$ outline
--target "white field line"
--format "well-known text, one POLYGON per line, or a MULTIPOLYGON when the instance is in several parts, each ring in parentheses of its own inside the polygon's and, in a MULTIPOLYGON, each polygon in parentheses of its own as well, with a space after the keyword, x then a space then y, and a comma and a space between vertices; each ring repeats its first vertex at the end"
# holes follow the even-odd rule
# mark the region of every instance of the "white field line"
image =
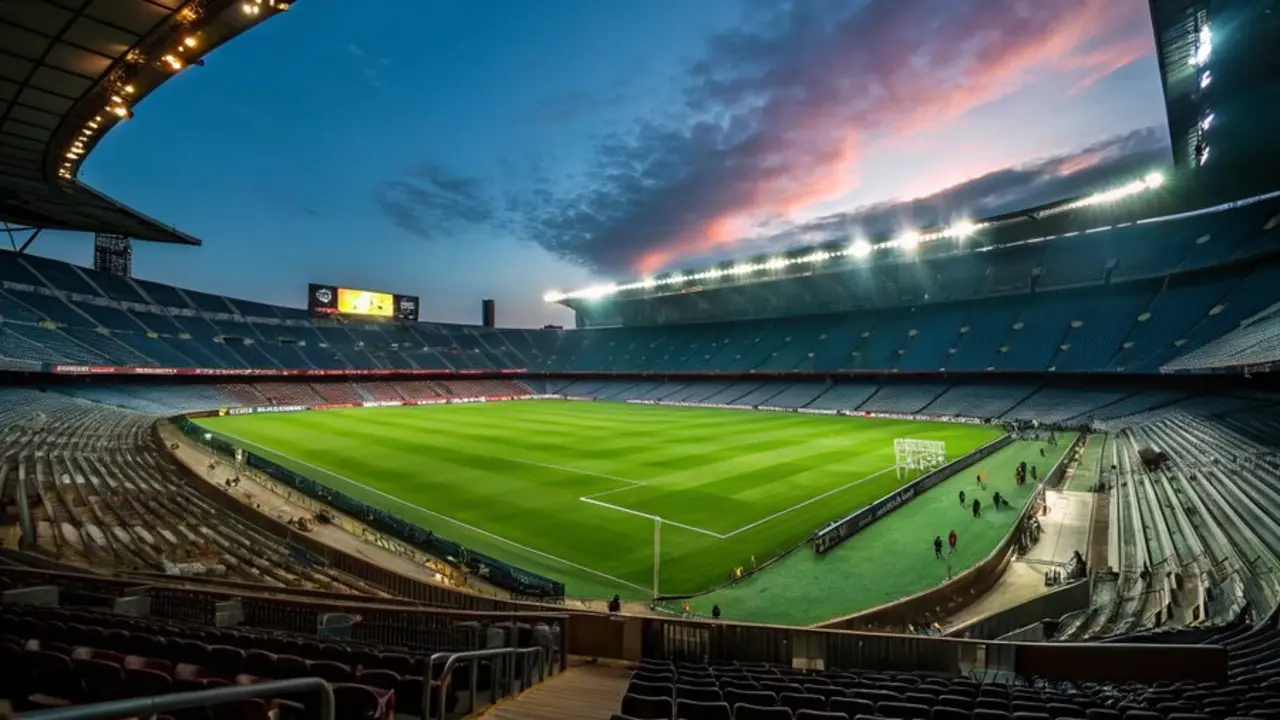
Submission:
POLYGON ((722 540, 729 538, 808 505, 883 474, 897 469, 896 465, 827 491, 821 494, 790 507, 777 512, 752 523, 739 528, 721 536, 722 540))
POLYGON ((284 458, 290 461, 313 469, 361 488, 404 506, 447 521, 492 539, 544 558, 644 592, 652 592, 653 588, 646 588, 593 569, 529 547, 502 537, 481 528, 457 520, 442 514, 411 503, 313 464, 256 444, 232 434, 220 431, 215 434, 234 439, 242 445, 284 458))
POLYGON ((726 536, 704 529, 692 526, 660 517, 596 500, 591 496, 579 498, 581 501, 618 511, 654 520, 658 520, 665 525, 671 525, 719 539, 724 539, 726 536))
POLYGON ((631 487, 646 485, 645 483, 617 476, 564 466, 522 459, 505 457, 498 457, 502 460, 550 469, 558 470, 563 472, 612 480, 618 482, 624 483, 631 487))

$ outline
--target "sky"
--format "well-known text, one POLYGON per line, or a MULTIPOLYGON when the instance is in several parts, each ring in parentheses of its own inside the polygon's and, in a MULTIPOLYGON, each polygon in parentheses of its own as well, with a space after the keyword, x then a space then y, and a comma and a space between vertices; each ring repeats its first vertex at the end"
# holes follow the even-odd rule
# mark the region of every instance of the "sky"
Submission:
MULTIPOLYGON (((309 281, 422 296, 422 319, 478 324, 481 298, 495 298, 500 326, 572 325, 572 312, 542 301, 543 294, 815 243, 987 215, 1071 196, 1143 175, 1171 163, 1147 0, 298 0, 291 9, 228 43, 154 92, 89 156, 80 179, 114 198, 205 241, 201 248, 134 243, 134 276, 242 298, 302 307, 309 281)), ((36 242, 36 253, 89 265, 92 239, 60 234, 36 242)))

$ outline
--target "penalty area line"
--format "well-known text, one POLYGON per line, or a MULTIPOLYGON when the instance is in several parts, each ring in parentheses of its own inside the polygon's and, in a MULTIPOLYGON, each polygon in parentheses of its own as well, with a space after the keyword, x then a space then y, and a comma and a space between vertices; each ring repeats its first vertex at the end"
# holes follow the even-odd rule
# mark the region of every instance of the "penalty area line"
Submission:
POLYGON ((666 519, 661 517, 600 501, 594 499, 595 495, 578 498, 581 501, 613 510, 658 521, 666 525, 670 525, 713 537, 717 539, 724 539, 726 536, 708 530, 666 519))
POLYGON ((895 465, 825 492, 795 505, 774 513, 766 517, 732 531, 719 537, 726 539, 756 527, 777 518, 859 484, 866 481, 897 469, 898 465, 895 465))
POLYGON ((333 478, 338 479, 401 505, 441 519, 484 536, 546 559, 646 593, 653 592, 653 588, 647 588, 593 569, 507 539, 483 529, 460 521, 448 516, 408 502, 399 498, 298 458, 264 447, 229 433, 219 431, 214 434, 233 439, 242 445, 272 454, 290 461, 313 469, 333 478))

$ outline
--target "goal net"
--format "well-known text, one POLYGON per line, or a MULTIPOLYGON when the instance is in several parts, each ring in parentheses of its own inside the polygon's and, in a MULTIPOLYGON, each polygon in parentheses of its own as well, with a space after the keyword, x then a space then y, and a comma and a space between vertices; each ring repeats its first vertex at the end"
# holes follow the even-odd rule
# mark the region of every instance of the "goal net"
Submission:
POLYGON ((945 442, 907 438, 895 438, 894 443, 896 470, 900 479, 917 476, 946 464, 946 449, 945 442))

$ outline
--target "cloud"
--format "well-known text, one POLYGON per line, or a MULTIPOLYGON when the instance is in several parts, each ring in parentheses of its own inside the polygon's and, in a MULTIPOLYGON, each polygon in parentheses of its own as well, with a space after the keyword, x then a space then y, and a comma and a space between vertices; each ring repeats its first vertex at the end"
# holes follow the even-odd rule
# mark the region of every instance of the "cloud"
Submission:
POLYGON ((411 169, 400 178, 383 183, 377 190, 376 201, 381 211, 396 225, 407 232, 420 238, 431 241, 442 239, 462 225, 479 225, 494 222, 497 218, 493 203, 486 193, 486 185, 478 179, 456 175, 444 168, 434 164, 421 164, 411 169))
POLYGON ((940 227, 961 220, 960 213, 967 213, 970 218, 990 217, 1052 202, 1076 195, 1082 187, 1103 187, 1119 178, 1134 178, 1168 164, 1170 151, 1164 128, 1150 127, 1110 138, 1075 152, 1044 158, 1016 167, 994 171, 923 197, 904 201, 891 201, 824 216, 745 242, 755 249, 790 247, 834 241, 845 242, 859 236, 882 236, 910 228, 940 227))
POLYGON ((348 44, 346 49, 360 73, 371 86, 381 89, 384 84, 380 73, 392 63, 389 57, 370 58, 362 47, 354 44, 348 44))
MULTIPOLYGON (((860 186, 859 169, 870 149, 945 127, 971 111, 1021 91, 1048 72, 1078 92, 1150 50, 1145 0, 910 0, 873 0, 858 4, 803 0, 780 4, 756 0, 748 4, 748 27, 712 37, 703 56, 687 69, 681 122, 640 121, 631 131, 605 136, 595 147, 591 167, 578 191, 504 203, 509 212, 517 212, 526 235, 552 252, 602 272, 617 274, 652 271, 683 258, 725 251, 767 229, 782 228, 860 186)), ((1077 178, 1104 159, 1074 158, 1079 167, 1061 166, 1062 177, 1077 178)))

